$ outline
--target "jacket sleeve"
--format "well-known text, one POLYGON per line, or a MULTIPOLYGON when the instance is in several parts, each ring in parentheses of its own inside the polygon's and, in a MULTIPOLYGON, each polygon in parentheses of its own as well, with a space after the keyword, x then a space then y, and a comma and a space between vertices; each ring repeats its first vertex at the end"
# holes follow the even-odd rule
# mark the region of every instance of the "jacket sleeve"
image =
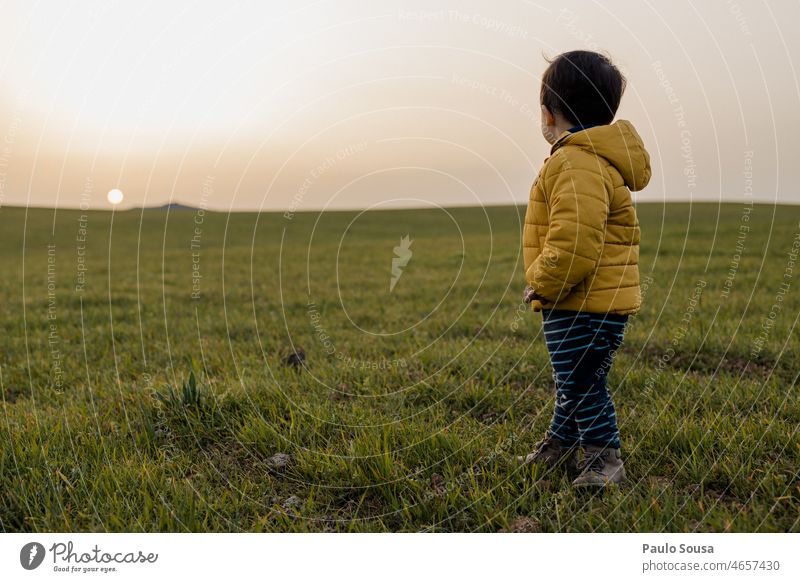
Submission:
POLYGON ((578 165, 562 154, 560 161, 545 178, 545 190, 548 199, 549 228, 540 254, 526 272, 527 283, 533 288, 535 294, 549 302, 556 303, 569 294, 573 287, 582 281, 596 269, 603 249, 606 222, 609 210, 609 191, 601 169, 596 166, 596 161, 578 165))

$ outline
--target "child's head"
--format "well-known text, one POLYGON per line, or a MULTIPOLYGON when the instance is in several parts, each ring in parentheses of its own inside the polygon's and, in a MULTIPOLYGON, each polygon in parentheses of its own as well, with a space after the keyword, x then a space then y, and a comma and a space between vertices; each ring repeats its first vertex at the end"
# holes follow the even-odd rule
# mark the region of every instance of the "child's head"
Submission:
POLYGON ((540 99, 542 111, 542 132, 548 142, 553 143, 561 132, 575 126, 604 125, 612 122, 619 106, 626 82, 625 78, 617 68, 606 56, 590 51, 577 50, 561 54, 551 61, 542 78, 540 99))

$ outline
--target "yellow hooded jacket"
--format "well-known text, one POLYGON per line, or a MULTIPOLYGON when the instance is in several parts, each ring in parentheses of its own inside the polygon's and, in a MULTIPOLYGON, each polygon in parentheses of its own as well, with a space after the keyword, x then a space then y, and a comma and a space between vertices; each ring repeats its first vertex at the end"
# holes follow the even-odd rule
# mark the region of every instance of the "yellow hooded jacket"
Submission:
POLYGON ((565 132, 553 146, 532 188, 523 231, 523 251, 527 282, 535 292, 534 310, 553 308, 587 312, 628 314, 637 312, 641 304, 638 267, 640 232, 637 216, 631 198, 631 191, 639 191, 648 184, 651 174, 649 155, 640 137, 630 122, 621 120, 609 125, 597 126, 573 133, 565 132))

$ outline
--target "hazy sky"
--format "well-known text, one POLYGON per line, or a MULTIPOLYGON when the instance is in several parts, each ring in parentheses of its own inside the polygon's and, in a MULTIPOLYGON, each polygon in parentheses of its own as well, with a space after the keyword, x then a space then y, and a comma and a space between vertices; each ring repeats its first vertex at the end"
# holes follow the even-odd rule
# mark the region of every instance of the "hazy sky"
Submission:
POLYGON ((106 191, 118 187, 126 194, 122 207, 179 202, 219 209, 298 209, 522 203, 548 149, 539 130, 538 90, 545 56, 579 48, 608 51, 630 81, 618 116, 634 121, 651 152, 655 178, 638 200, 707 200, 800 202, 800 41, 796 29, 800 16, 800 3, 755 1, 660 2, 636 0, 621 2, 436 1, 214 2, 14 1, 5 4, 0 25, 0 204, 107 208, 106 191))

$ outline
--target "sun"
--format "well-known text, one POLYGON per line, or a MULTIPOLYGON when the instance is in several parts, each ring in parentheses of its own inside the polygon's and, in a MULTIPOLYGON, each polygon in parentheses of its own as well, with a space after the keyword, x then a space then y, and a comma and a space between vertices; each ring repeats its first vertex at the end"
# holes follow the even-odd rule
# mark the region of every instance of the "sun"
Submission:
POLYGON ((115 188, 109 191, 107 195, 107 201, 113 205, 116 205, 122 202, 124 197, 121 190, 115 188))

